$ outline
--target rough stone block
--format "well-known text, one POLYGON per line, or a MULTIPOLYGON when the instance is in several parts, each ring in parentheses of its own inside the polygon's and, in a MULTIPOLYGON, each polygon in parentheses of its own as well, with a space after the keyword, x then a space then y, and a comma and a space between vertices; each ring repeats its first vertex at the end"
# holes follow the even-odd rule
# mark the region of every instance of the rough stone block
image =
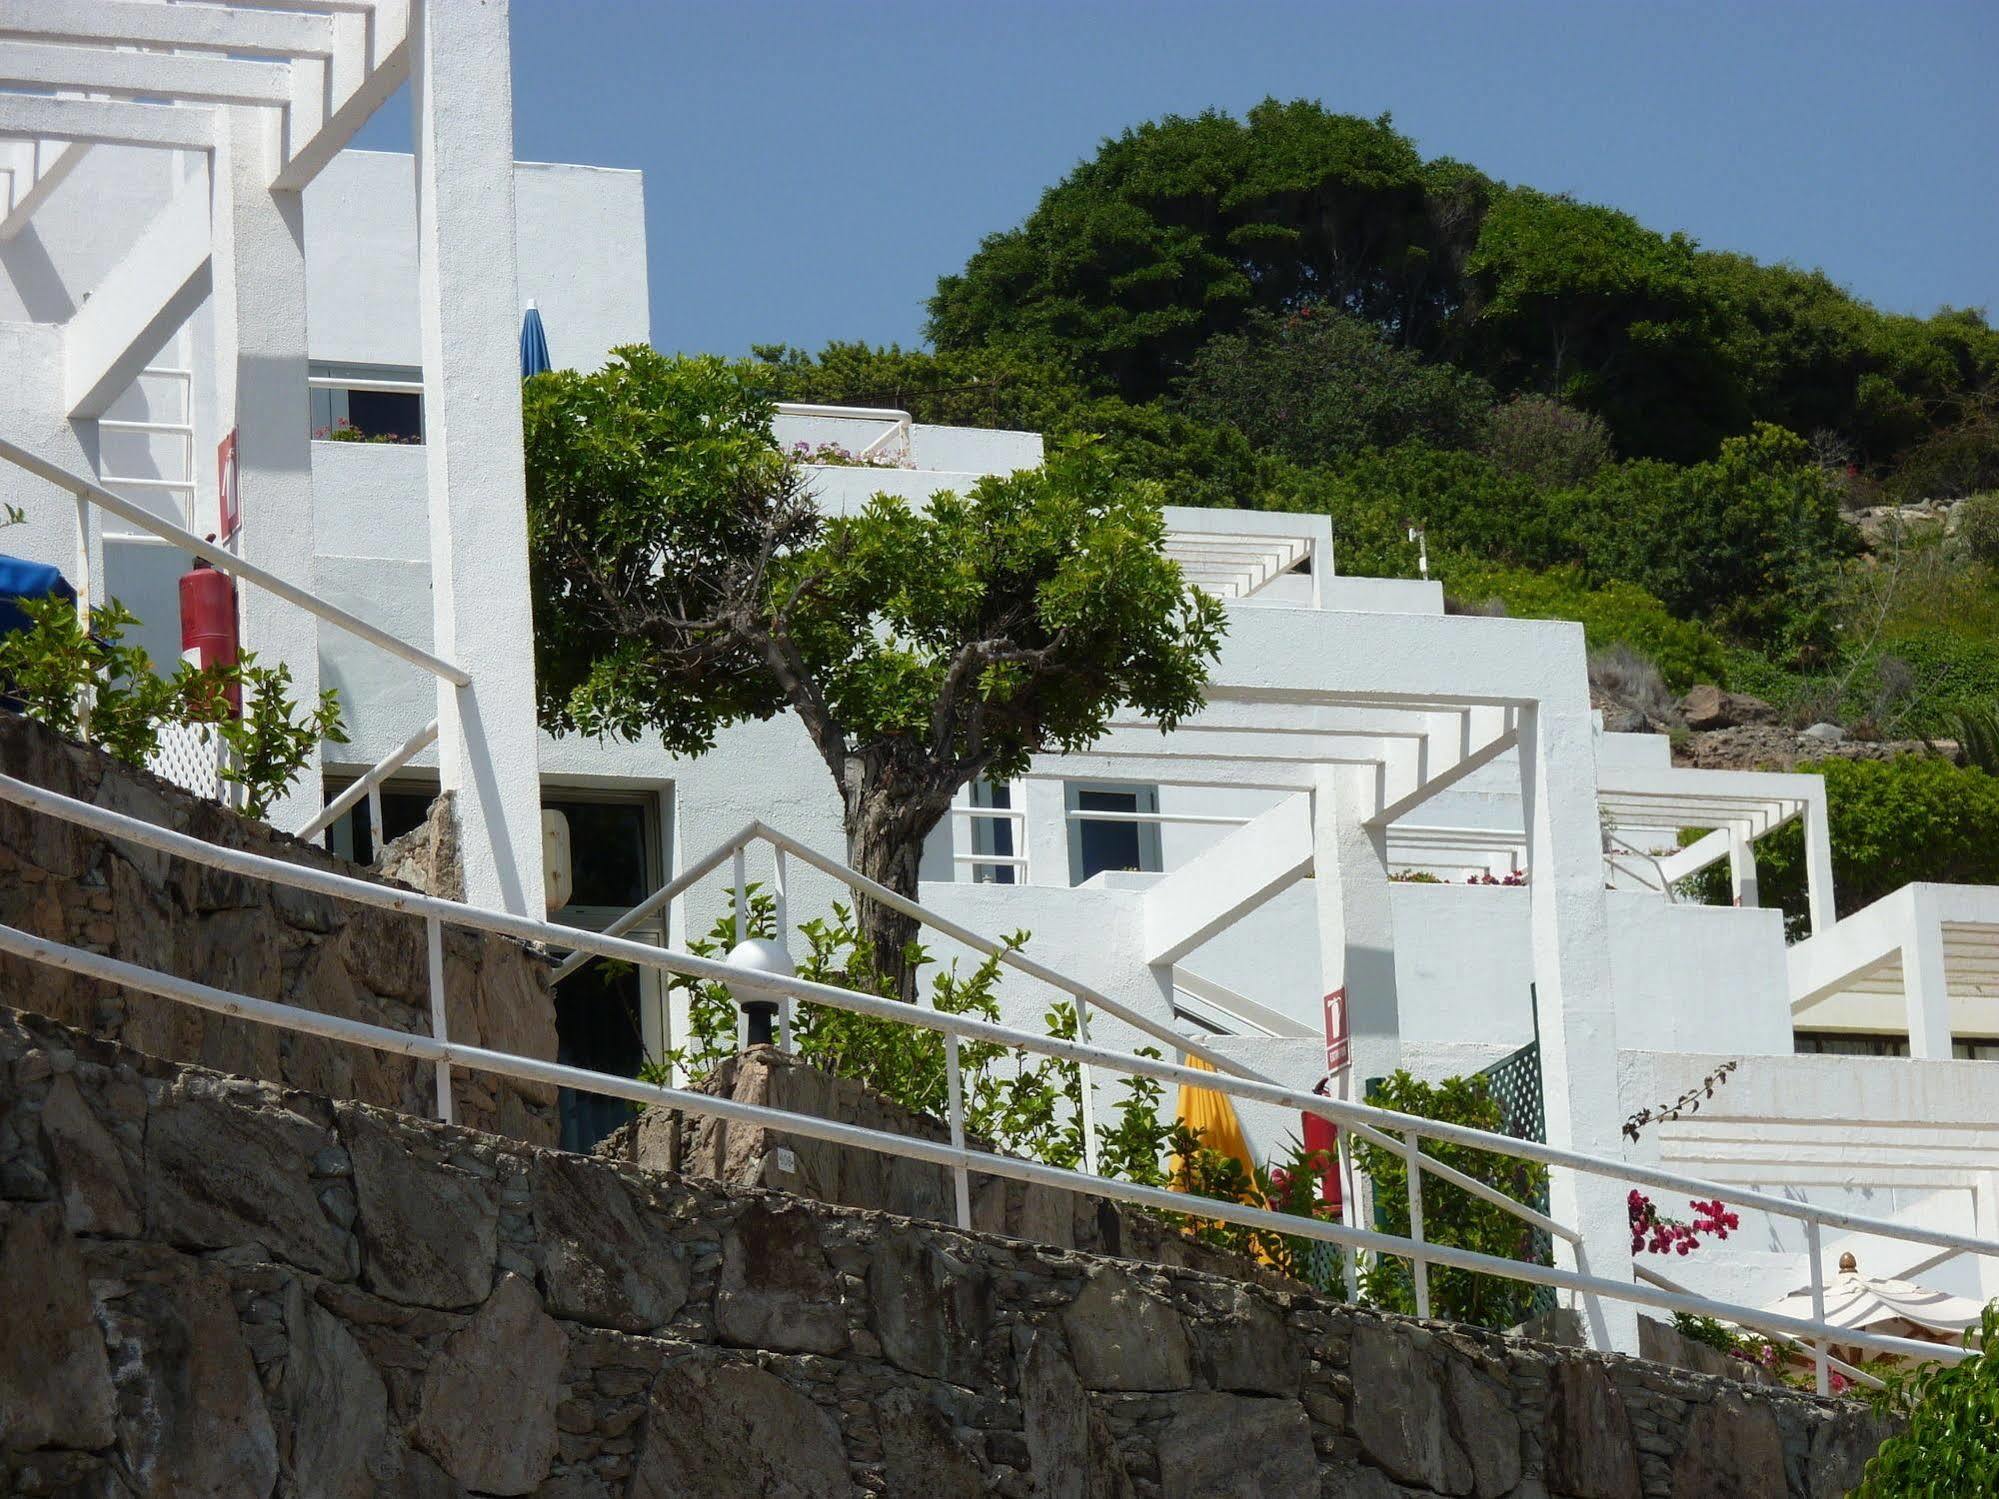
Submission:
POLYGON ((550 1310, 557 1316, 633 1332, 654 1330, 671 1321, 688 1298, 688 1266, 660 1230, 647 1228, 620 1177, 584 1158, 552 1153, 537 1154, 530 1170, 534 1227, 542 1249, 542 1278, 550 1310))
POLYGON ((1181 1319, 1170 1303, 1139 1285, 1128 1272, 1114 1264, 1093 1264, 1078 1296, 1060 1312, 1063 1328, 1081 1380, 1090 1389, 1129 1391, 1166 1391, 1186 1389, 1192 1384, 1190 1349, 1181 1319))
POLYGON ((715 1302, 716 1327, 724 1341, 738 1346, 826 1354, 837 1353, 848 1345, 848 1328, 838 1279, 826 1259, 815 1218, 801 1206, 785 1208, 758 1201, 737 1218, 724 1241, 722 1265, 715 1302))
POLYGON ((114 1393, 102 1340, 94 1316, 83 1264, 56 1205, 0 1205, 0 1293, 7 1307, 5 1334, 0 1336, 0 1448, 32 1449, 47 1446, 90 1449, 107 1446, 113 1439, 114 1393))
POLYGON ((531 1286, 518 1276, 504 1275, 486 1303, 441 1349, 424 1373, 416 1442, 464 1487, 479 1493, 510 1496, 532 1493, 547 1476, 558 1444, 555 1411, 560 1402, 567 1338, 560 1326, 545 1314, 531 1286))
POLYGON ((699 1496, 754 1495, 769 1499, 847 1499, 854 1492, 838 1428, 816 1403, 773 1375, 747 1364, 705 1352, 666 1365, 655 1384, 631 1480, 629 1499, 695 1499, 699 1496))
POLYGON ((364 1279, 370 1288, 389 1299, 445 1309, 464 1308, 486 1301, 496 1269, 499 1204, 494 1181, 428 1158, 410 1146, 425 1144, 422 1131, 411 1122, 395 1120, 367 1108, 343 1104, 337 1112, 340 1135, 353 1161, 364 1279))
POLYGON ((1305 1410, 1295 1399, 1260 1398, 1204 1391, 1182 1396, 1176 1414, 1158 1437, 1160 1483, 1164 1499, 1259 1499, 1279 1495, 1309 1495, 1318 1493, 1318 1463, 1305 1410))

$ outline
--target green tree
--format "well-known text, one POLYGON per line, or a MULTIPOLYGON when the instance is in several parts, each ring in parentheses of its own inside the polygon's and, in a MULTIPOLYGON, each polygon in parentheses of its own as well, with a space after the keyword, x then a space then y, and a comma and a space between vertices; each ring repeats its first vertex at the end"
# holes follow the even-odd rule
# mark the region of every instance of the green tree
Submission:
POLYGON ((1309 301, 1349 311, 1382 325, 1401 344, 1422 347, 1456 303, 1456 272, 1474 234, 1487 183, 1476 172, 1448 160, 1428 163, 1390 122, 1330 113, 1314 102, 1266 99, 1240 121, 1219 112, 1160 120, 1124 132, 1046 193, 1022 227, 987 237, 961 274, 943 277, 930 304, 930 335, 939 348, 1004 347, 1069 357, 1092 383, 1140 402, 1164 394, 1187 361, 1212 335, 1237 329, 1253 308, 1282 311, 1309 301))
POLYGON ((1259 311, 1251 314, 1242 331, 1214 336, 1193 357, 1179 397, 1185 411, 1198 418, 1235 427, 1259 447, 1305 464, 1324 463, 1361 450, 1418 439, 1440 447, 1467 446, 1480 436, 1493 400, 1490 388, 1474 376, 1393 345, 1378 325, 1346 313, 1309 306, 1282 317, 1259 311))
MULTIPOLYGON (((795 711, 842 796, 849 860, 862 874, 913 897, 922 843, 961 786, 981 777, 1014 776, 1041 750, 1078 748, 1100 736, 1115 708, 1128 704, 1168 725, 1196 708, 1224 627, 1221 606, 1185 583, 1163 552, 1159 486, 1120 478, 1093 444, 1063 445, 1040 470, 981 480, 964 495, 941 491, 923 508, 880 494, 855 514, 824 516, 775 445, 756 367, 626 347, 600 372, 537 375, 525 388, 530 556, 536 600, 538 695, 549 728, 630 737, 653 730, 671 754, 701 753, 727 724, 795 711)), ((857 911, 862 934, 907 998, 914 922, 870 900, 857 911)))

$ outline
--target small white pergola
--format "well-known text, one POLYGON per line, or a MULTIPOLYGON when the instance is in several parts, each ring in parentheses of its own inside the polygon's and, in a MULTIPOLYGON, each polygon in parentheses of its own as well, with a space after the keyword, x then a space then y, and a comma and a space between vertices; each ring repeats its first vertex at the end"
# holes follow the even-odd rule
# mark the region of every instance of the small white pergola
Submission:
MULTIPOLYGON (((1826 931, 1835 921, 1834 889, 1824 779, 1808 774, 1607 764, 1599 768, 1598 805, 1612 838, 1625 831, 1673 836, 1683 829, 1711 829, 1706 838, 1635 865, 1626 857, 1618 866, 1649 887, 1666 892, 1679 881, 1726 859, 1729 863, 1735 904, 1752 908, 1760 903, 1754 851, 1755 842, 1794 820, 1803 820, 1808 915, 1813 933, 1826 931)), ((1620 840, 1629 855, 1644 854, 1638 840, 1620 840)))
MULTIPOLYGON (((193 452, 189 531, 221 533, 218 452, 232 441, 243 526, 229 546, 236 558, 310 592, 314 545, 303 189, 396 89, 409 84, 413 113, 433 613, 430 649, 464 681, 439 680, 438 749, 442 784, 458 796, 468 899, 526 914, 541 911, 541 841, 518 377, 509 8, 504 0, 271 0, 267 3, 171 3, 167 0, 0 0, 0 240, 19 242, 94 153, 172 153, 163 207, 138 199, 126 206, 146 222, 106 224, 132 243, 58 327, 8 325, 16 362, 0 434, 32 457, 25 476, 0 464, 0 495, 27 500, 29 552, 102 577, 101 521, 87 504, 73 524, 45 484, 48 469, 103 474, 99 422, 195 311, 207 305, 214 338, 206 368, 183 370, 194 397, 181 423, 193 452), (28 346, 47 355, 31 371, 19 352, 28 346)), ((243 645, 290 667, 301 702, 319 694, 318 619, 264 589, 245 589, 240 610, 243 645)), ((272 821, 302 830, 321 810, 318 753, 272 821)))
POLYGON ((1802 1028, 1863 1033, 1906 1031, 1913 1057, 1949 1059, 1954 1036, 1999 1036, 1999 887, 1917 883, 1905 886, 1789 949, 1788 966, 1793 1021, 1802 1028))

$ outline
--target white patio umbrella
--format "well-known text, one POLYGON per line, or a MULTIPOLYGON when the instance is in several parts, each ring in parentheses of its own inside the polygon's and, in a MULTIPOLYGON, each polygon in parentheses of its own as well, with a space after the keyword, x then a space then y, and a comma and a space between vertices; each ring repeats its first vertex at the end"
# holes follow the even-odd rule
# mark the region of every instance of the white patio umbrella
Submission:
MULTIPOLYGON (((1896 1279, 1870 1277, 1859 1273, 1854 1255, 1842 1254, 1839 1271, 1828 1283, 1824 1292, 1825 1320, 1832 1328, 1941 1342, 1956 1343, 1967 1329, 1979 1326, 1984 1306, 1977 1301, 1896 1279)), ((1807 1285, 1764 1307, 1770 1313, 1807 1320, 1814 1317, 1812 1289, 1807 1285)))

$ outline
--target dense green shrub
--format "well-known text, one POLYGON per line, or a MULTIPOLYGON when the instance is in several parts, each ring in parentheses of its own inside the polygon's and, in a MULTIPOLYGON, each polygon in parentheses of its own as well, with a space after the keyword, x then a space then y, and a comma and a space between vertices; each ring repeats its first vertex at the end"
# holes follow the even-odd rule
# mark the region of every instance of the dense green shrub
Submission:
POLYGON ((324 690, 315 709, 301 714, 293 697, 289 666, 263 667, 249 651, 226 666, 199 667, 182 660, 169 675, 158 672, 145 649, 126 643, 126 634, 140 622, 115 599, 93 609, 86 630, 72 602, 51 597, 19 601, 30 627, 0 635, 0 679, 26 715, 65 735, 91 740, 119 760, 148 767, 169 726, 207 726, 229 750, 218 769, 223 779, 240 787, 245 813, 260 819, 296 779, 321 741, 346 742, 335 691, 324 690), (232 711, 232 700, 246 706, 241 714, 232 711))
POLYGON ((1644 586, 1678 616, 1707 619, 1725 633, 1759 643, 1800 642, 1826 633, 1837 576, 1836 561, 1855 545, 1841 517, 1834 488, 1801 439, 1781 429, 1760 425, 1750 436, 1727 440, 1718 459, 1681 468, 1647 460, 1607 469, 1577 498, 1570 533, 1593 582, 1620 579, 1644 586))
POLYGON ((1700 681, 1728 685, 1728 656, 1720 640, 1700 623, 1674 618, 1660 601, 1633 584, 1615 583, 1589 588, 1576 567, 1558 567, 1538 572, 1454 558, 1432 566, 1450 596, 1473 605, 1497 598, 1509 615, 1525 618, 1577 620, 1582 624, 1591 651, 1624 644, 1656 665, 1667 685, 1682 693, 1700 681))
POLYGON ((1958 533, 1967 552, 1978 562, 1989 565, 1999 565, 1999 490, 1970 495, 1961 501, 1955 509, 1958 533))
POLYGON ((1440 450, 1420 443, 1407 443, 1386 450, 1365 453, 1334 469, 1299 470, 1285 508, 1320 510, 1333 518, 1337 566, 1340 573, 1379 576, 1415 576, 1417 551, 1406 535, 1411 524, 1425 529, 1430 554, 1454 552, 1511 565, 1544 565, 1566 559, 1567 541, 1560 518, 1529 480, 1505 473, 1476 452, 1440 450))
POLYGON ((1478 448, 1505 472, 1525 477, 1545 489, 1568 488, 1588 482, 1614 458, 1607 425, 1597 416, 1546 396, 1527 395, 1495 407, 1488 415, 1478 448))
MULTIPOLYGON (((1498 1257, 1535 1261, 1539 1252, 1533 1231, 1511 1212, 1426 1173, 1423 1182, 1426 1240, 1498 1257)), ((1431 1086, 1400 1070, 1368 1090, 1368 1104, 1423 1118, 1500 1133, 1504 1115, 1482 1076, 1451 1078, 1431 1086)), ((1500 1329, 1513 1327, 1531 1315, 1537 1288, 1525 1282, 1434 1264, 1428 1272, 1432 1312, 1437 1317, 1500 1329)), ((1546 1188, 1546 1169, 1519 1159, 1425 1138, 1421 1152, 1529 1205, 1541 1200, 1546 1188)), ((1376 1227, 1383 1232, 1406 1237, 1410 1231, 1407 1163, 1400 1153, 1355 1139, 1354 1163, 1372 1182, 1376 1227)), ((1387 1256, 1374 1258, 1361 1278, 1367 1299, 1379 1307, 1411 1315, 1415 1311, 1414 1286, 1408 1261, 1387 1256)))
POLYGON ((1976 1341, 1979 1351, 1955 1365, 1928 1363, 1895 1390, 1891 1405, 1907 1418, 1907 1428, 1888 1438, 1867 1464, 1856 1499, 1899 1499, 1903 1496, 1962 1496, 1999 1493, 1999 1301, 1987 1305, 1976 1341))
POLYGON ((1260 311, 1252 314, 1240 332, 1216 335, 1193 356, 1181 388, 1180 402, 1192 416, 1235 427, 1259 447, 1307 464, 1327 463, 1352 453, 1418 439, 1444 448, 1467 445, 1479 437, 1492 404, 1492 392, 1484 382, 1446 363, 1434 363, 1391 343, 1379 326, 1336 310, 1308 306, 1281 317, 1260 311))

